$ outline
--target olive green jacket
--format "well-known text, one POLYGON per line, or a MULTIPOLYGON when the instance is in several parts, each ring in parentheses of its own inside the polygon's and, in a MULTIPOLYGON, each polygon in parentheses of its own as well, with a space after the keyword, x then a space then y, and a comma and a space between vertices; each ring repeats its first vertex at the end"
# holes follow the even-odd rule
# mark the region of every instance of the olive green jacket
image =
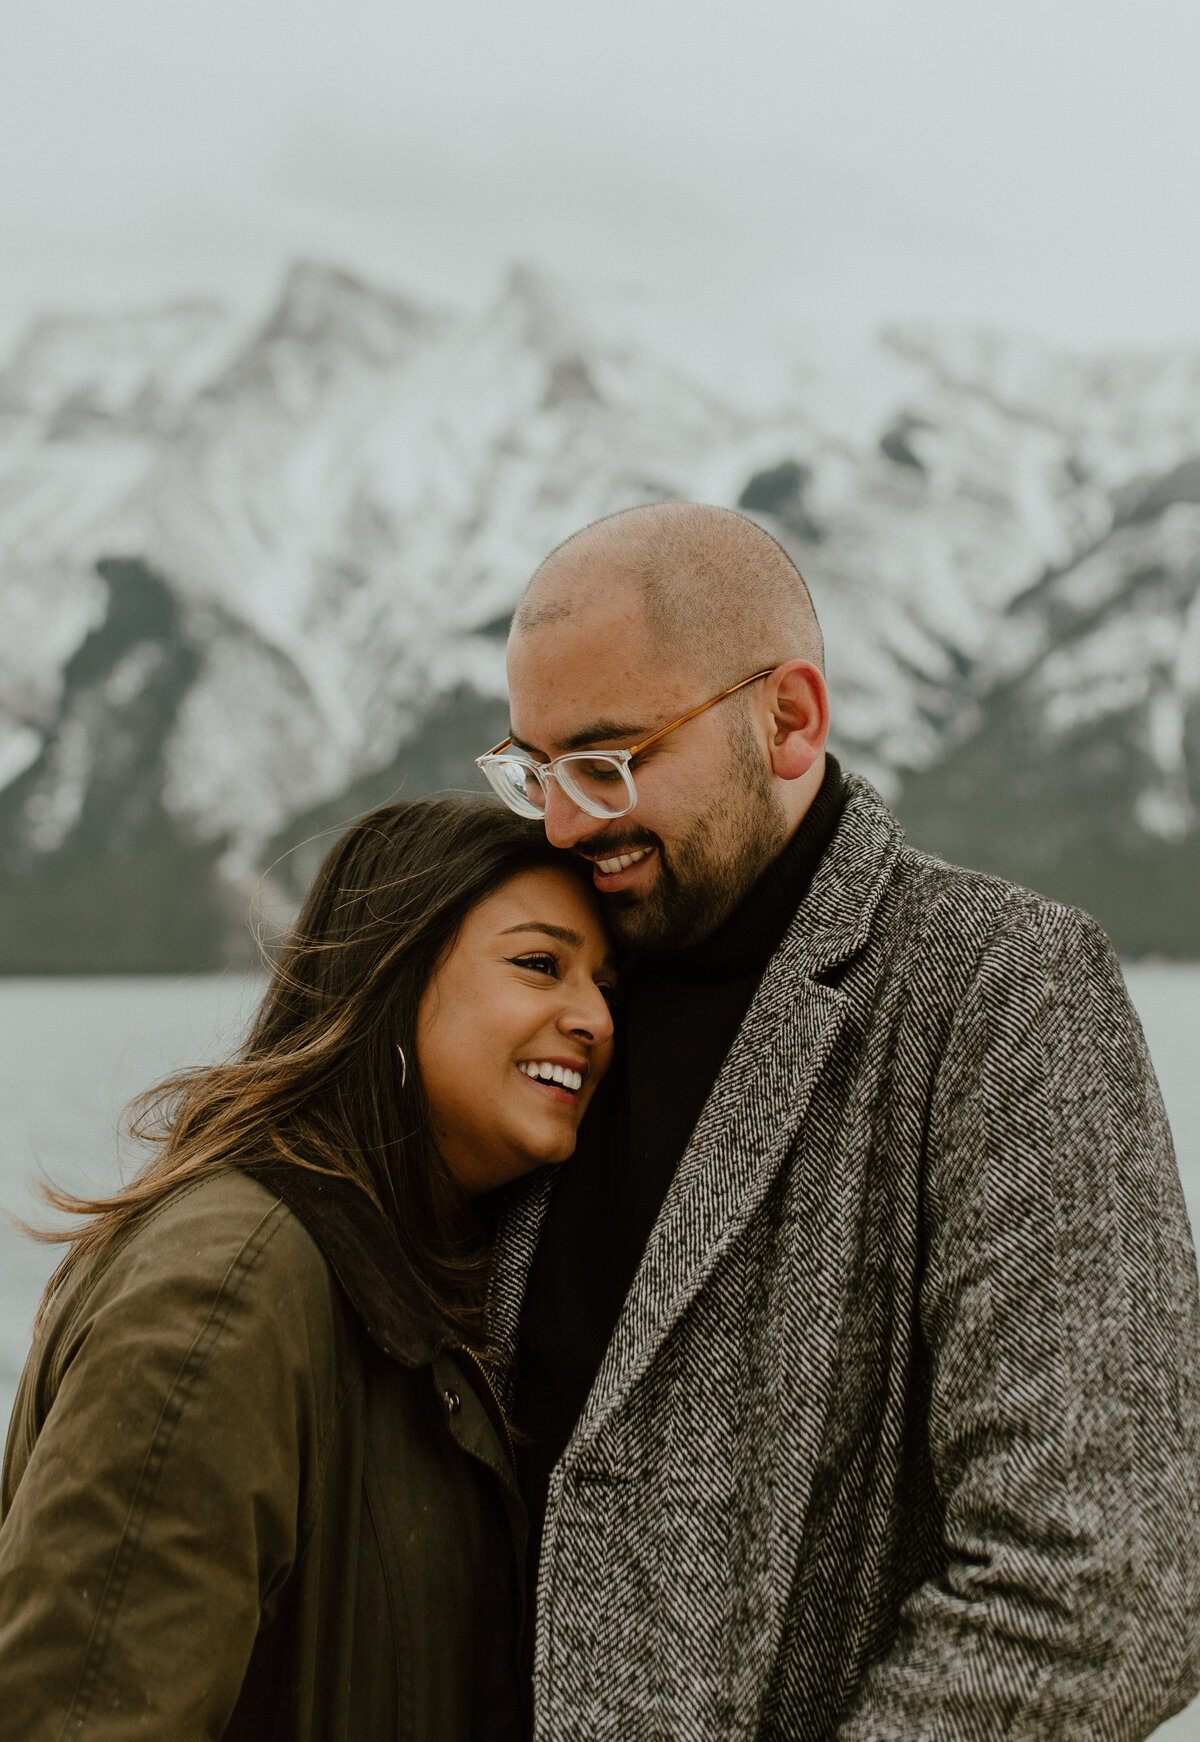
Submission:
POLYGON ((382 1221, 353 1189, 312 1175, 281 1186, 298 1212, 259 1179, 232 1170, 176 1192, 115 1249, 67 1281, 42 1324, 21 1381, 6 1450, 0 1506, 0 1739, 34 1742, 59 1738, 319 1742, 515 1738, 524 1726, 518 1664, 525 1526, 504 1426, 482 1372, 467 1355, 422 1339, 390 1274, 382 1221))

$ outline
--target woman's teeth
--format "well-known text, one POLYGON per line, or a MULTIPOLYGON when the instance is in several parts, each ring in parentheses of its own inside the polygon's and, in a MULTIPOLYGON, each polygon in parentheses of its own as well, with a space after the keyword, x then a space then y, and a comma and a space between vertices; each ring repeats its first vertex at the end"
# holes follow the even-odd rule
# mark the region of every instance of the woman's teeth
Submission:
POLYGON ((649 849, 639 849, 629 853, 624 853, 610 859, 595 860, 596 864, 603 874, 613 874, 634 864, 647 856, 649 849))
POLYGON ((523 1061, 518 1063, 518 1069, 531 1078, 549 1081, 574 1092, 578 1092, 582 1086, 583 1078, 582 1073, 563 1066, 544 1062, 523 1061))

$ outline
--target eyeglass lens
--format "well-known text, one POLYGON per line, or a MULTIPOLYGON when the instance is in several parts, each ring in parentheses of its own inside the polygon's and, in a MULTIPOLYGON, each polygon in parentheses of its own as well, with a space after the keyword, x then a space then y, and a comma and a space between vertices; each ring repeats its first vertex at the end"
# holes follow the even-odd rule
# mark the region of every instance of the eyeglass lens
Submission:
MULTIPOLYGON (((592 815, 599 817, 614 817, 625 814, 637 800, 631 776, 623 764, 605 757, 580 755, 559 759, 556 770, 557 778, 569 798, 592 815)), ((520 814, 541 816, 545 810, 546 800, 544 782, 548 775, 540 775, 532 765, 515 759, 496 757, 489 766, 489 773, 501 797, 520 814)))
POLYGON ((585 757, 565 757, 558 765, 558 776, 567 794, 593 815, 615 816, 624 814, 637 799, 631 778, 624 766, 603 756, 585 757))
POLYGON ((545 810, 545 791, 532 767, 514 759, 495 757, 489 761, 486 772, 498 794, 510 808, 525 816, 541 816, 545 810))

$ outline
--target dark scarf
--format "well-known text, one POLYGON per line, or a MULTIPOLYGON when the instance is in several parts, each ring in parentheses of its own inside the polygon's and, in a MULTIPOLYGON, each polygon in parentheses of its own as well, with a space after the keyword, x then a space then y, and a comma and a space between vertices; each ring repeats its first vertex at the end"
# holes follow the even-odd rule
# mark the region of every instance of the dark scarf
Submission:
POLYGON ((521 1323, 514 1419, 526 1443, 519 1448, 520 1477, 530 1514, 532 1566, 536 1569, 549 1477, 587 1398, 648 1237, 687 1142, 767 966, 807 890, 840 818, 846 797, 840 767, 830 755, 820 792, 782 853, 713 936, 684 950, 642 957, 624 977, 616 1057, 585 1120, 576 1152, 557 1182, 529 1279, 521 1323))

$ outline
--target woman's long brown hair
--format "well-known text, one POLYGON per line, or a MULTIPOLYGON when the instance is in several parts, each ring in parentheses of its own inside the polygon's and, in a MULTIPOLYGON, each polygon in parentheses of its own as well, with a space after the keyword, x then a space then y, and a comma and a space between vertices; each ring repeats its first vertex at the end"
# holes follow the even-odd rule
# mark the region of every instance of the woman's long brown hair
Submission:
POLYGON ((549 845, 541 828, 487 802, 442 798, 387 805, 364 816, 343 835, 325 859, 281 953, 247 1041, 227 1063, 175 1074, 133 1102, 126 1116, 131 1133, 159 1151, 127 1188, 92 1200, 47 1187, 44 1195, 53 1208, 89 1218, 83 1226, 30 1230, 38 1239, 70 1243, 46 1289, 39 1315, 79 1264, 102 1253, 173 1190, 234 1164, 288 1164, 350 1179, 387 1220, 420 1293, 437 1316, 464 1335, 477 1323, 470 1303, 476 1296, 481 1261, 477 1240, 465 1239, 465 1201, 432 1142, 428 1107, 416 1063, 415 1032, 418 1003, 438 963, 473 907, 525 868, 578 864, 549 845))

